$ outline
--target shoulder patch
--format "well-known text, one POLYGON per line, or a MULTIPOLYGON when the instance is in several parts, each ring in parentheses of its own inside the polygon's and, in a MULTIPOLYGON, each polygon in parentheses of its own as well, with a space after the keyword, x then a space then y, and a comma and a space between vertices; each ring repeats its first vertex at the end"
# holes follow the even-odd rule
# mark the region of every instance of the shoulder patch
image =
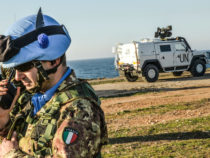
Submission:
POLYGON ((68 127, 64 129, 62 137, 65 144, 69 145, 72 144, 77 140, 78 136, 78 132, 75 130, 71 128, 68 127))

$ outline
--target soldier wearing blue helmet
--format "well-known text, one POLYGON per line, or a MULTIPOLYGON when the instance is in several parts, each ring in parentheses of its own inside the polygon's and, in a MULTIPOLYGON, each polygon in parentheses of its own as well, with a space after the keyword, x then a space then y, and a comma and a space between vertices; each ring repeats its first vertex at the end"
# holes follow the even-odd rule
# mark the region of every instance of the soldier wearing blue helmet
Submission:
POLYGON ((37 15, 28 16, 16 22, 9 29, 4 35, 0 36, 0 59, 3 63, 3 68, 14 68, 16 71, 15 80, 22 82, 26 89, 31 95, 30 101, 20 96, 13 109, 7 124, 9 127, 7 138, 0 145, 0 157, 86 157, 99 157, 102 145, 107 142, 107 130, 104 117, 104 113, 100 107, 100 101, 93 89, 87 82, 77 79, 74 74, 73 70, 67 67, 65 54, 71 42, 71 39, 65 27, 49 16, 41 14, 41 8, 37 15))

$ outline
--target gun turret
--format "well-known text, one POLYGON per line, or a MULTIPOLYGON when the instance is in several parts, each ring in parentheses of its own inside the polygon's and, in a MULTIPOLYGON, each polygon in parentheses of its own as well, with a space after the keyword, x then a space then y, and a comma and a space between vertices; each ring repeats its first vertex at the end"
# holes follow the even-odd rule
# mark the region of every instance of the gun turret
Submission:
POLYGON ((165 28, 163 27, 164 28, 159 28, 158 26, 156 33, 155 31, 155 36, 153 37, 157 38, 160 37, 161 40, 163 40, 168 37, 171 37, 172 35, 172 31, 171 33, 172 29, 172 26, 170 25, 165 28))

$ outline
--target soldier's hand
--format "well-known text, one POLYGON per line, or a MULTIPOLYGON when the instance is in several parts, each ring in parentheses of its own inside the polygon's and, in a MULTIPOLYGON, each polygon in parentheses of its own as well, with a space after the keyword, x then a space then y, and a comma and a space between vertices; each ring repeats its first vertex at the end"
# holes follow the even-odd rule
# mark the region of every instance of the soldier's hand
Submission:
POLYGON ((7 79, 5 80, 1 80, 0 83, 0 95, 6 95, 8 90, 9 89, 5 86, 9 83, 7 83, 7 79))
POLYGON ((17 138, 17 134, 15 131, 12 136, 11 140, 7 140, 5 137, 0 145, 0 158, 1 158, 6 154, 12 150, 15 149, 19 149, 17 138))
MULTIPOLYGON (((9 109, 5 109, 1 107, 1 104, 0 107, 0 129, 3 129, 6 125, 9 120, 9 114, 12 109, 14 106, 20 94, 20 87, 17 87, 17 91, 16 95, 13 100, 9 109)), ((1 84, 4 85, 4 84, 1 80, 0 82, 0 95, 3 95, 7 94, 7 91, 4 90, 4 87, 1 86, 1 84), (6 92, 1 92, 4 91, 6 92)))
MULTIPOLYGON (((4 123, 5 121, 4 121, 7 117, 8 114, 9 116, 10 109, 3 109, 0 105, 0 128, 4 127, 4 124, 5 124, 8 122, 4 123)), ((0 83, 0 95, 3 96, 1 95, 6 95, 8 90, 8 88, 6 88, 7 82, 7 80, 1 80, 0 83)))

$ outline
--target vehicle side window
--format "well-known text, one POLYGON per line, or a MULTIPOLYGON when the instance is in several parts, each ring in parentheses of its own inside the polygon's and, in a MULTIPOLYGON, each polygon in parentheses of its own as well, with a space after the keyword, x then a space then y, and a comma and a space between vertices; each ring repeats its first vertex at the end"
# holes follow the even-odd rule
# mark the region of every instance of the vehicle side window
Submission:
POLYGON ((171 50, 171 46, 169 45, 160 45, 160 51, 163 52, 170 52, 171 50))
POLYGON ((175 46, 176 51, 185 51, 186 49, 184 45, 180 43, 176 43, 175 46))

